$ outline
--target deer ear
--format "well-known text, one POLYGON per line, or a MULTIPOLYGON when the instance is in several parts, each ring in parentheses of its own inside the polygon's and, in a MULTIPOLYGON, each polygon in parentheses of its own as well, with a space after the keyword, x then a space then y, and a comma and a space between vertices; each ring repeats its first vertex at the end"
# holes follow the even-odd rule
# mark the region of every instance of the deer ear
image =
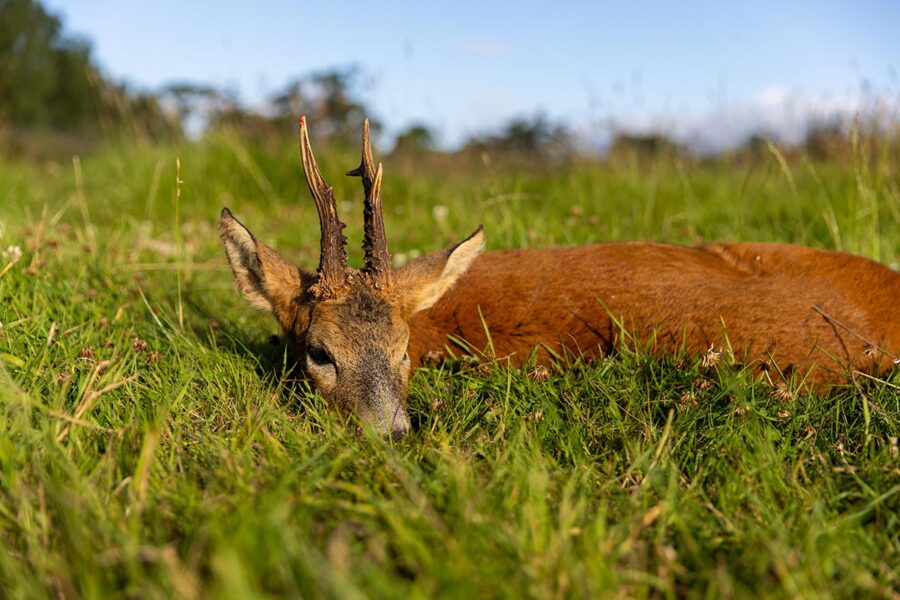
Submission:
POLYGON ((299 268, 291 264, 271 248, 257 241, 247 228, 237 220, 227 208, 222 209, 219 224, 220 236, 224 244, 228 261, 239 289, 248 300, 256 307, 273 313, 279 321, 285 321, 294 298, 301 294, 303 280, 299 268))
POLYGON ((395 272, 395 281, 400 293, 400 302, 407 315, 411 316, 434 305, 441 297, 459 278, 469 267, 473 261, 484 249, 484 235, 482 225, 463 242, 451 247, 430 253, 407 264, 395 272))

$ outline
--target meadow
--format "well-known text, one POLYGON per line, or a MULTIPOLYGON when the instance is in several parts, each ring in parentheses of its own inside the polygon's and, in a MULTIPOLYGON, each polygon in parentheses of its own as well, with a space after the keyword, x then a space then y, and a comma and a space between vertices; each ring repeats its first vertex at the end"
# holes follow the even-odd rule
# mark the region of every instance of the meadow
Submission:
MULTIPOLYGON (((497 597, 898 597, 900 589, 900 368, 882 380, 861 379, 825 398, 774 391, 728 363, 687 356, 653 357, 637 346, 595 363, 553 370, 509 369, 488 357, 468 357, 418 371, 411 380, 409 406, 415 432, 398 443, 367 437, 333 413, 291 370, 291 357, 273 319, 255 311, 235 292, 215 227, 220 208, 226 205, 262 240, 311 269, 318 261, 318 226, 292 140, 252 143, 235 135, 217 134, 195 142, 168 145, 120 144, 80 157, 41 162, 0 159, 0 502, 0 587, 5 597, 497 597)), ((398 261, 447 245, 484 223, 489 249, 643 239, 690 244, 716 240, 791 242, 850 251, 896 266, 900 263, 900 191, 895 150, 862 138, 845 159, 817 160, 768 148, 755 157, 694 160, 667 153, 548 164, 483 156, 467 161, 412 156, 385 158, 385 218, 392 251, 398 261)), ((317 147, 319 162, 336 191, 354 262, 361 263, 361 192, 343 172, 359 163, 356 147, 317 147)))

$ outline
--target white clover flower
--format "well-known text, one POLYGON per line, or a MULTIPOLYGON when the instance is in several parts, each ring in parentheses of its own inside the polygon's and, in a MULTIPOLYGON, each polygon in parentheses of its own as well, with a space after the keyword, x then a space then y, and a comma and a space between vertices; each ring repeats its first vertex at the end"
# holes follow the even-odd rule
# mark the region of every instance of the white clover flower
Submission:
POLYGON ((722 355, 722 349, 718 348, 711 344, 708 350, 703 356, 701 360, 701 367, 708 368, 715 366, 721 359, 722 355))
POLYGON ((445 222, 449 214, 449 210, 447 206, 441 205, 435 205, 432 210, 432 215, 434 220, 438 222, 445 222))
POLYGON ((16 262, 22 257, 23 253, 21 249, 18 245, 9 245, 2 253, 2 257, 4 261, 16 262))

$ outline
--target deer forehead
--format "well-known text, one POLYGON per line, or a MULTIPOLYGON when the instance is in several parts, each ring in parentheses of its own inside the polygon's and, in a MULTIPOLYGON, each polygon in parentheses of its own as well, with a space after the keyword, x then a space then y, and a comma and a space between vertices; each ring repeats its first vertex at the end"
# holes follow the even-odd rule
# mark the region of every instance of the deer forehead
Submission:
POLYGON ((353 346, 377 346, 392 348, 406 343, 409 331, 407 325, 390 302, 360 285, 343 298, 320 302, 313 309, 309 333, 318 340, 334 343, 343 343, 347 351, 357 350, 353 346))

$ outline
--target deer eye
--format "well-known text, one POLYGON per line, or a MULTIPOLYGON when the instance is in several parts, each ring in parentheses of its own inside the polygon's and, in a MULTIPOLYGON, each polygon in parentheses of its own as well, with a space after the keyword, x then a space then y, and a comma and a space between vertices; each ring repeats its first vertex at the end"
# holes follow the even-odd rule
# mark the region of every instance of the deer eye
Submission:
POLYGON ((320 346, 312 345, 307 348, 307 357, 315 364, 321 366, 334 365, 334 361, 328 352, 320 346))

